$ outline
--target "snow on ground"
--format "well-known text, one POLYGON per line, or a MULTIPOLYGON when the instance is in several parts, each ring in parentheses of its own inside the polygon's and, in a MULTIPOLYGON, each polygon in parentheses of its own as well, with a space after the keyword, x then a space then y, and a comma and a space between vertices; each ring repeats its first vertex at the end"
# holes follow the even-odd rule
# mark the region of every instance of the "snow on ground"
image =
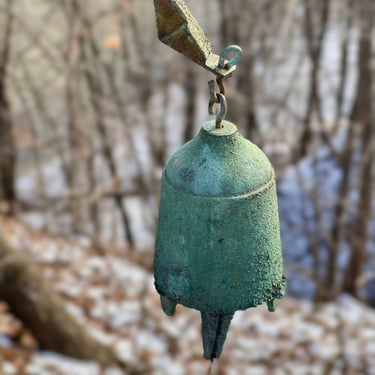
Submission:
MULTIPOLYGON (((141 374, 177 375, 181 374, 207 374, 210 364, 203 359, 200 332, 200 316, 197 311, 179 306, 175 315, 171 318, 164 315, 159 304, 159 298, 153 286, 152 269, 152 260, 116 249, 108 249, 101 253, 88 245, 86 240, 69 241, 57 236, 35 232, 17 221, 1 219, 0 226, 14 244, 37 261, 48 278, 65 299, 67 306, 73 315, 89 328, 90 332, 98 339, 113 346, 121 359, 138 367, 141 374)), ((277 375, 288 374, 375 374, 375 312, 348 296, 342 296, 337 303, 327 303, 316 309, 311 302, 287 297, 281 301, 276 313, 269 313, 264 306, 235 313, 221 359, 212 366, 221 374, 277 375)), ((20 340, 17 345, 9 338, 14 330, 20 330, 20 326, 5 308, 0 306, 0 373, 6 375, 17 375, 22 372, 28 375, 120 375, 124 373, 117 369, 102 369, 95 363, 82 362, 66 358, 53 353, 33 351, 32 338, 20 340)))

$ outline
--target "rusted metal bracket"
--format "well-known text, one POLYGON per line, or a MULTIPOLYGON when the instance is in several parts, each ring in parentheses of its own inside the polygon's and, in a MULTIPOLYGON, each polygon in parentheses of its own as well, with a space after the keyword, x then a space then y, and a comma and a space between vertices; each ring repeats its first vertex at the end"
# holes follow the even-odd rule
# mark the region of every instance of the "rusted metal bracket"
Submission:
POLYGON ((159 40, 203 67, 217 76, 224 77, 232 73, 236 68, 236 64, 239 60, 241 56, 241 48, 233 45, 226 48, 221 55, 217 55, 212 52, 212 46, 210 42, 184 2, 183 0, 154 0, 157 27, 159 40), (228 59, 229 54, 233 54, 232 58, 228 59))

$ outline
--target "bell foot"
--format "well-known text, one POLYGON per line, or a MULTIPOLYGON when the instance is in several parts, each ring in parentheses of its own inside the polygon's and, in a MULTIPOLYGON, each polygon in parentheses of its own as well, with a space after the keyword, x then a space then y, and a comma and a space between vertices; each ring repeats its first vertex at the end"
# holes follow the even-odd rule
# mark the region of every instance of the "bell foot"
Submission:
POLYGON ((161 303, 164 313, 168 316, 172 316, 175 312, 177 303, 176 303, 172 301, 166 297, 162 296, 160 296, 160 299, 161 303))
POLYGON ((213 314, 209 313, 201 312, 202 324, 202 335, 203 341, 204 355, 205 359, 213 361, 214 358, 219 358, 222 351, 229 327, 229 326, 234 314, 213 314))
POLYGON ((267 305, 268 309, 269 312, 273 312, 275 311, 277 306, 277 302, 276 299, 272 299, 272 300, 267 301, 267 305))

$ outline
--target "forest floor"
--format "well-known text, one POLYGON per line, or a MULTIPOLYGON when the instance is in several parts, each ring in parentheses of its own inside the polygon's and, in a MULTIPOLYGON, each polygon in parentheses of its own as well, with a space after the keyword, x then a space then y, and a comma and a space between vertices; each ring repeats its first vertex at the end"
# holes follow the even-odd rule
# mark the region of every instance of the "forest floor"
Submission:
MULTIPOLYGON (((200 315, 198 311, 179 306, 173 318, 165 316, 159 304, 159 298, 153 286, 152 265, 152 254, 140 254, 119 248, 97 249, 85 238, 70 240, 54 235, 33 230, 16 220, 0 218, 0 230, 16 248, 28 254, 36 261, 52 284, 65 300, 68 310, 99 340, 112 346, 122 361, 136 367, 140 374, 176 375, 181 374, 209 374, 211 364, 203 359, 200 332, 200 315)), ((375 311, 348 296, 342 296, 338 301, 316 307, 311 302, 287 297, 280 301, 277 312, 269 313, 264 306, 235 313, 221 359, 213 364, 213 373, 229 375, 241 374, 256 375, 350 374, 367 375, 375 374, 375 311)), ((20 322, 12 316, 5 303, 0 303, 0 375, 122 375, 122 371, 118 369, 104 369, 95 363, 82 362, 66 358, 53 353, 39 351, 36 342, 20 322)))

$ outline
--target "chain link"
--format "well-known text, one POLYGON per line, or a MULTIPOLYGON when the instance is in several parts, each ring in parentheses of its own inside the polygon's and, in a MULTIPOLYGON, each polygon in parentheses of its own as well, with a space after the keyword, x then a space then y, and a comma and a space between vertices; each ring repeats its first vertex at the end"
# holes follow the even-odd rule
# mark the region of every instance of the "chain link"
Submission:
POLYGON ((208 111, 210 115, 216 115, 216 128, 221 128, 222 126, 222 121, 225 119, 227 111, 227 101, 224 94, 220 92, 215 93, 215 80, 210 80, 209 83, 210 100, 209 101, 208 111), (215 111, 214 106, 215 108, 215 104, 218 104, 219 108, 215 111))

